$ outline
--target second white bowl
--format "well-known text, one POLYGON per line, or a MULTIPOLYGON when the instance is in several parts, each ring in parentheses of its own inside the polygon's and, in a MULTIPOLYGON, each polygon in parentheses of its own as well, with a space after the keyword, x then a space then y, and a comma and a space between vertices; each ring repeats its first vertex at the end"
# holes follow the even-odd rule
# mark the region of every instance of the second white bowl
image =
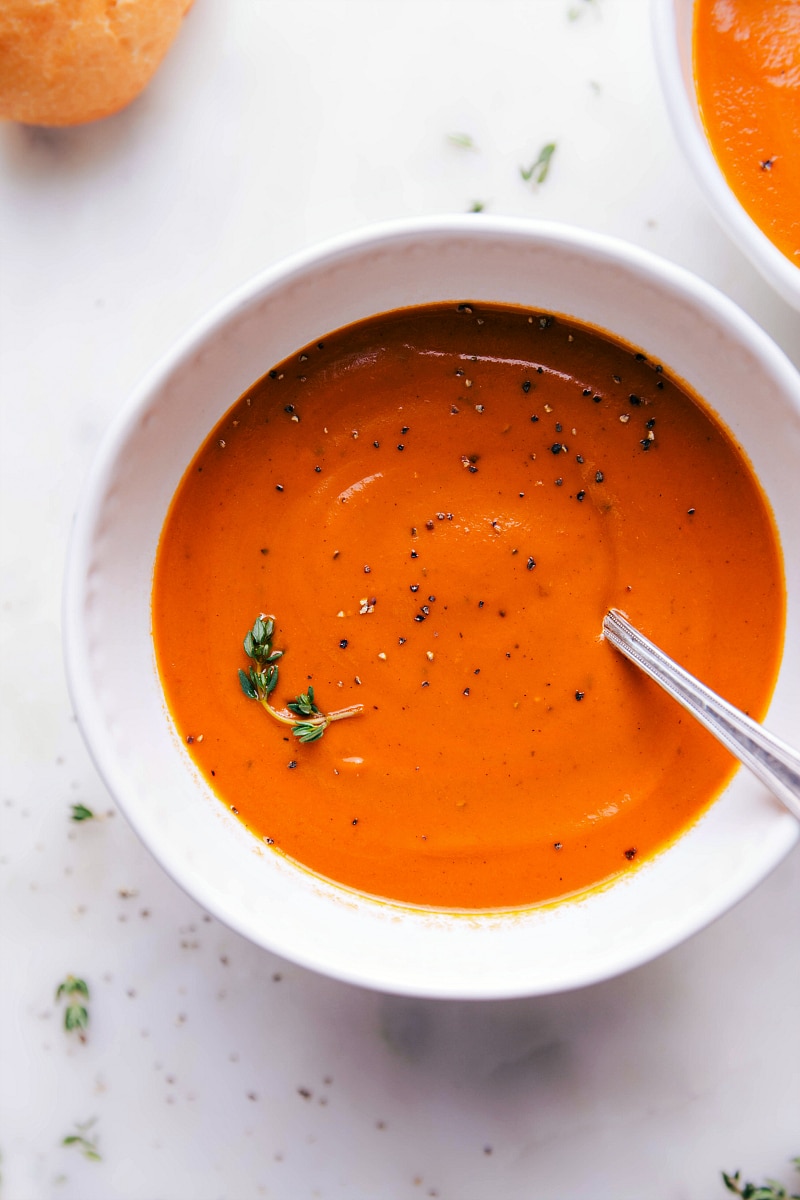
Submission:
POLYGON ((693 57, 693 27, 695 0, 651 0, 654 46, 664 97, 677 140, 713 213, 731 238, 762 275, 789 304, 800 310, 800 267, 792 263, 769 239, 747 213, 730 187, 713 153, 706 135, 698 104, 694 78, 693 57))

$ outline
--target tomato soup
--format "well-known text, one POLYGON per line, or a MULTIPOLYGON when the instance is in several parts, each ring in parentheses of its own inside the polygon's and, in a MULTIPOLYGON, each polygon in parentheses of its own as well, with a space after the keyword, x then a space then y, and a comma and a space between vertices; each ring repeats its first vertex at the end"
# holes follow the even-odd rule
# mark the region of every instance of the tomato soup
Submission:
POLYGON ((726 180, 748 214, 777 247, 794 263, 800 267, 800 36, 800 0, 698 0, 695 7, 694 66, 698 99, 709 142, 726 180))
POLYGON ((153 589, 153 631, 164 692, 181 740, 221 800, 266 844, 322 876, 378 897, 424 906, 482 910, 544 903, 600 885, 655 855, 699 817, 731 777, 734 761, 709 735, 600 636, 604 612, 618 606, 663 648, 735 704, 759 718, 772 691, 782 645, 784 588, 779 546, 768 506, 741 452, 712 416, 653 360, 597 331, 557 316, 508 308, 456 303, 401 310, 338 330, 270 370, 226 414, 191 463, 171 505, 158 550, 153 589), (236 676, 253 665, 242 641, 259 616, 273 619, 272 646, 283 653, 271 703, 285 721, 302 721, 285 704, 309 692, 323 713, 359 705, 360 711, 307 743, 246 694, 236 676))

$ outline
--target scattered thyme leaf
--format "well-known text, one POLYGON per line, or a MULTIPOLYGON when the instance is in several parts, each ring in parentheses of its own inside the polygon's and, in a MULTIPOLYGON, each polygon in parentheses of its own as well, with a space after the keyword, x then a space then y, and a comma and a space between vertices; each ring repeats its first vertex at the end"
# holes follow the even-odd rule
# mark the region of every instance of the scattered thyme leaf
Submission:
POLYGON ((556 142, 550 142, 542 147, 537 158, 529 168, 520 167, 521 178, 526 182, 533 180, 536 185, 541 184, 546 180, 550 167, 551 161, 556 149, 556 142))
POLYGON ((57 999, 64 995, 78 994, 89 1000, 89 988, 85 981, 68 974, 66 979, 59 985, 56 991, 56 997, 57 999))
POLYGON ((95 815, 93 811, 81 803, 76 803, 71 806, 71 820, 77 822, 93 819, 95 815))
POLYGON ((88 1027, 88 1011, 85 1006, 74 1004, 69 1004, 65 1011, 65 1030, 70 1031, 75 1029, 84 1030, 88 1027))
MULTIPOLYGON (((740 1197, 744 1200, 800 1200, 800 1194, 795 1192, 790 1194, 781 1183, 773 1179, 767 1179, 764 1184, 758 1185, 751 1182, 743 1181, 739 1170, 732 1174, 721 1172, 723 1182, 728 1191, 740 1197)), ((800 1155, 790 1160, 796 1171, 800 1172, 800 1155)))
POLYGON ((68 1147, 75 1146, 80 1150, 85 1158, 91 1161, 103 1161, 98 1149, 96 1139, 89 1136, 90 1131, 96 1122, 96 1117, 84 1122, 75 1122, 75 1128, 77 1132, 66 1135, 62 1140, 62 1146, 68 1147))
POLYGON ((471 135, 466 133, 457 132, 447 134, 447 139, 450 144, 461 149, 472 150, 477 150, 477 147, 471 135))
POLYGON ((81 1040, 85 1040, 84 1031, 88 1028, 89 1014, 87 1006, 90 996, 88 984, 82 979, 69 975, 57 987, 55 997, 57 1001, 66 998, 68 1002, 64 1011, 64 1027, 67 1032, 78 1030, 81 1040))
POLYGON ((293 735, 303 744, 319 740, 332 722, 356 715, 363 711, 363 705, 358 704, 328 713, 323 712, 316 704, 313 686, 286 704, 286 712, 276 708, 268 701, 278 682, 278 661, 283 655, 283 651, 273 649, 274 618, 260 615, 243 639, 243 649, 253 665, 246 670, 239 668, 238 677, 243 694, 249 699, 256 700, 278 722, 291 727, 293 735))
POLYGON ((467 211, 471 213, 481 213, 485 211, 486 205, 485 203, 486 202, 475 200, 467 211))
MULTIPOLYGON (((589 6, 594 6, 597 0, 584 0, 583 6, 574 5, 568 9, 567 14, 568 20, 573 21, 580 19, 584 14, 589 6)), ((595 10, 599 12, 599 8, 595 10)))

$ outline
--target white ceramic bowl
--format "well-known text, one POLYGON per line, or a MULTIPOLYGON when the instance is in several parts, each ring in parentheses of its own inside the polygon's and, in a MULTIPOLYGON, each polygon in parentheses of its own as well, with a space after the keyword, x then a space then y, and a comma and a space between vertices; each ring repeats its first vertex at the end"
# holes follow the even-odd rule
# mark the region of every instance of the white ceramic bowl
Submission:
POLYGON ((663 93, 676 137, 714 214, 736 244, 762 275, 789 304, 800 310, 800 265, 793 264, 769 239, 747 213, 727 183, 708 142, 700 114, 694 81, 692 48, 694 0, 651 0, 654 44, 663 93))
POLYGON ((515 914, 459 915, 427 912, 376 902, 316 878, 273 853, 244 829, 199 777, 172 727, 161 693, 151 640, 150 597, 155 550, 170 499, 198 445, 239 395, 274 363, 333 329, 375 313, 418 303, 467 299, 512 303, 562 313, 611 331, 657 358, 704 396, 748 453, 773 505, 786 557, 789 600, 787 646, 767 724, 788 741, 800 727, 800 506, 797 502, 796 465, 800 458, 800 376, 767 336, 725 297, 681 269, 621 242, 554 224, 465 216, 398 223, 343 237, 270 268, 216 308, 147 376, 109 432, 91 474, 76 522, 67 571, 64 615, 68 677, 78 719, 99 771, 130 822, 161 864, 203 907, 250 939, 294 961, 345 980, 399 993, 446 997, 487 998, 551 992, 588 984, 632 967, 675 945, 730 907, 782 860, 799 835, 796 823, 743 769, 707 815, 673 847, 623 881, 578 901, 515 914))

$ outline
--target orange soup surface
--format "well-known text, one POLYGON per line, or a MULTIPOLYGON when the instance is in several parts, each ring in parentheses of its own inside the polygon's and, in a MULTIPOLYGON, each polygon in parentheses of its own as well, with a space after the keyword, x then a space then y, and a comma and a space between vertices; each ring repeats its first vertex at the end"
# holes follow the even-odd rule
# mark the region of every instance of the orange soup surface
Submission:
POLYGON ((153 592, 153 634, 165 695, 181 739, 221 800, 266 844, 323 876, 377 897, 437 908, 484 909, 527 906, 582 892, 629 871, 673 841, 707 808, 732 774, 733 761, 709 734, 600 637, 604 612, 616 605, 676 659, 737 705, 761 717, 774 684, 782 641, 784 592, 780 554, 770 513, 745 458, 712 416, 646 355, 561 317, 508 308, 449 304, 398 311, 335 332, 269 371, 228 412, 193 460, 173 500, 158 549, 153 592), (321 739, 305 744, 242 691, 236 673, 250 665, 242 640, 259 614, 274 615, 273 648, 284 651, 271 704, 279 710, 311 686, 321 711, 363 704, 362 714, 329 725, 321 739))
POLYGON ((702 118, 712 150, 729 185, 748 214, 779 249, 800 267, 800 27, 800 0, 697 0, 695 9, 694 50, 695 81, 702 118))

